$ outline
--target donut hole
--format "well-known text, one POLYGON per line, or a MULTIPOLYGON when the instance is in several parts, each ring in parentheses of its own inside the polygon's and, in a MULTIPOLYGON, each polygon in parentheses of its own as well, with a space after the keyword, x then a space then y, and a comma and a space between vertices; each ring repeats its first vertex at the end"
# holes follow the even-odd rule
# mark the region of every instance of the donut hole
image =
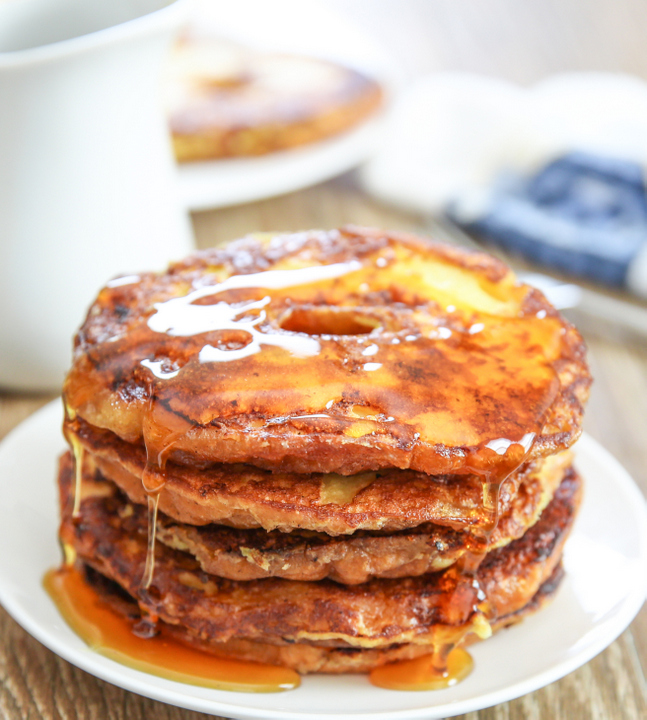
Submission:
POLYGON ((281 328, 288 331, 303 333, 311 335, 363 335, 368 334, 381 326, 380 320, 353 309, 348 309, 333 307, 292 308, 282 319, 280 323, 281 328))

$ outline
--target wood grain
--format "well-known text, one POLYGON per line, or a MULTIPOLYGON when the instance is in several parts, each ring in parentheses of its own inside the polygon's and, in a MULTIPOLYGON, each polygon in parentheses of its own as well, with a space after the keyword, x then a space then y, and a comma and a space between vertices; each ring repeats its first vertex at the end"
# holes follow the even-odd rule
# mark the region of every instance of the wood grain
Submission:
MULTIPOLYGON (((386 42, 408 73, 435 70, 465 70, 496 74, 524 83, 533 82, 550 72, 580 69, 630 71, 647 78, 647 54, 643 40, 647 33, 647 4, 642 0, 401 0, 334 0, 386 42)), ((209 717, 156 702, 115 687, 71 666, 32 639, 0 608, 0 717, 9 720, 101 720, 108 718, 119 720, 193 720, 209 717)), ((591 662, 560 681, 514 701, 462 716, 466 720, 637 720, 647 717, 647 609, 643 610, 627 632, 591 662)), ((262 202, 195 215, 194 224, 199 245, 205 247, 255 231, 333 227, 348 223, 417 231, 425 229, 423 219, 378 204, 360 193, 351 174, 316 187, 262 202)), ((587 431, 618 457, 647 495, 647 445, 644 441, 647 415, 647 350, 627 347, 592 336, 588 339, 595 382, 585 424, 587 431)), ((47 396, 30 396, 0 393, 0 438, 51 398, 47 396)), ((533 648, 519 648, 519 653, 531 653, 533 648)))

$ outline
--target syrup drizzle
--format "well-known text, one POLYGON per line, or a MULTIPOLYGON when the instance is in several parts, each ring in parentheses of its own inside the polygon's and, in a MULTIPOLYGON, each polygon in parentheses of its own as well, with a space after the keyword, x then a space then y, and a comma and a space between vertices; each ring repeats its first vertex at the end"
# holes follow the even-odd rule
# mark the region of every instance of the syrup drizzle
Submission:
POLYGON ((518 441, 501 438, 489 441, 484 447, 502 457, 501 461, 483 476, 482 520, 472 531, 468 548, 457 564, 461 574, 455 593, 461 592, 460 583, 470 583, 476 591, 478 602, 474 607, 474 612, 482 615, 483 619, 490 623, 497 619, 495 607, 488 601, 485 593, 478 581, 477 572, 486 555, 491 538, 498 525, 500 513, 500 495, 503 484, 526 460, 531 450, 536 434, 531 432, 526 434, 518 441))
POLYGON ((82 490, 82 480, 84 453, 84 448, 75 436, 71 436, 71 443, 73 452, 75 484, 74 487, 74 498, 72 516, 75 520, 80 517, 81 496, 82 490))
POLYGON ((297 357, 310 357, 318 354, 322 348, 316 338, 290 333, 274 333, 260 332, 256 327, 267 319, 264 309, 272 300, 269 296, 234 307, 225 301, 203 306, 195 303, 201 299, 215 296, 234 289, 284 289, 335 278, 358 270, 363 266, 357 260, 346 263, 309 267, 292 270, 277 270, 245 275, 234 275, 214 286, 206 286, 181 297, 154 304, 156 312, 148 320, 148 327, 155 332, 175 336, 186 337, 213 331, 233 331, 242 334, 243 348, 221 348, 207 344, 199 351, 199 363, 236 361, 260 352, 263 345, 274 346, 285 349, 297 357), (260 311, 257 315, 253 315, 254 311, 260 311))
MULTIPOLYGON (((271 270, 263 272, 243 275, 232 275, 222 282, 215 285, 205 286, 186 295, 155 304, 156 313, 149 318, 148 326, 156 332, 169 334, 175 336, 188 336, 219 329, 223 311, 219 303, 215 305, 195 305, 196 301, 235 289, 285 289, 336 278, 361 269, 363 265, 358 261, 325 265, 319 265, 290 270, 271 270)), ((261 300, 259 306, 264 307, 270 300, 261 300)))
POLYGON ((65 422, 63 428, 64 435, 68 443, 71 447, 74 463, 74 473, 75 481, 74 486, 72 519, 78 519, 80 515, 82 484, 84 449, 75 432, 68 431, 68 425, 74 425, 76 421, 76 412, 66 403, 64 404, 65 414, 65 422))
MULTIPOLYGON (((511 450, 510 457, 504 459, 497 471, 485 475, 483 481, 483 522, 474 529, 469 548, 456 564, 458 579, 452 596, 458 598, 470 585, 475 590, 478 602, 474 605, 472 622, 480 626, 480 633, 486 638, 491 632, 491 625, 497 618, 496 608, 488 600, 486 594, 478 581, 477 572, 486 555, 490 539, 498 524, 500 512, 500 491, 504 482, 528 457, 535 437, 535 433, 527 433, 519 442, 501 438, 491 441, 485 446, 491 451, 504 456, 511 450)), ((370 675, 370 682, 379 687, 396 690, 433 690, 447 688, 461 681, 472 671, 473 659, 463 647, 457 647, 475 626, 466 625, 462 631, 459 627, 451 642, 439 643, 432 653, 415 659, 391 663, 373 670, 370 675)))
POLYGON ((147 553, 144 571, 139 590, 145 592, 149 590, 153 582, 155 559, 155 544, 159 499, 166 483, 166 463, 170 452, 175 442, 185 434, 193 425, 167 409, 157 401, 153 385, 150 392, 150 400, 144 422, 144 441, 147 459, 142 475, 142 485, 147 496, 148 516, 148 530, 147 553))
POLYGON ((158 508, 160 492, 147 495, 147 505, 148 509, 147 516, 148 538, 147 543, 147 551, 145 567, 141 583, 143 589, 148 590, 152 583, 154 571, 155 546, 158 508))

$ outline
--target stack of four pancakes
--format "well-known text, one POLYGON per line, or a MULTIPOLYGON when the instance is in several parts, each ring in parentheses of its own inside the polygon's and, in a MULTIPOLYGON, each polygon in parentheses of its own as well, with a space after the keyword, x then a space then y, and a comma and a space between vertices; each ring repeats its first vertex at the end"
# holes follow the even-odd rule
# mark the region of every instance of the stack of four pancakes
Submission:
POLYGON ((166 632, 187 643, 225 656, 272 663, 306 672, 364 672, 393 661, 432 654, 440 667, 451 648, 486 636, 541 606, 559 584, 561 551, 577 510, 582 489, 567 448, 578 438, 590 381, 581 338, 535 290, 519 283, 505 266, 490 257, 383 231, 347 228, 337 231, 249 237, 221 249, 205 251, 171 267, 166 274, 130 276, 112 281, 99 295, 77 337, 73 366, 65 384, 66 434, 74 452, 61 461, 62 537, 99 588, 114 582, 132 598, 150 632, 166 632))

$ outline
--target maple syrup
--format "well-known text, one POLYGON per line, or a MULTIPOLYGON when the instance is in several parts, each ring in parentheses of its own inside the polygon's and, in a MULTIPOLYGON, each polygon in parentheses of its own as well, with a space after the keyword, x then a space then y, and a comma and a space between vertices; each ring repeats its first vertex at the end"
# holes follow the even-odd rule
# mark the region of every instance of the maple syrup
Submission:
POLYGON ((157 520, 159 500, 159 492, 155 492, 147 495, 147 524, 148 532, 147 551, 145 567, 141 582, 141 589, 148 590, 152 583, 154 571, 155 546, 156 538, 157 520))
POLYGON ((436 653, 424 655, 414 659, 395 662, 378 667, 370 673, 369 679, 372 684, 381 688, 403 691, 415 691, 438 690, 454 686, 469 675, 473 667, 473 661, 471 655, 464 649, 460 647, 453 649, 440 659, 436 653))
POLYGON ((65 421, 63 428, 63 432, 66 440, 71 447, 74 464, 75 483, 74 488, 72 517, 76 519, 80 517, 81 492, 82 480, 84 449, 74 430, 77 423, 76 413, 72 407, 64 401, 65 421))
POLYGON ((148 538, 146 562, 140 586, 140 590, 147 591, 153 582, 155 559, 155 548, 158 508, 160 495, 166 483, 166 462, 175 442, 191 428, 192 424, 168 410, 156 400, 155 390, 151 388, 148 409, 144 419, 143 436, 147 459, 142 475, 142 486, 147 496, 148 516, 148 538))
POLYGON ((49 572, 44 577, 44 587, 71 628, 95 651, 126 666, 170 680, 221 690, 244 692, 278 692, 297 688, 300 683, 300 676, 294 670, 265 664, 220 658, 207 652, 186 646, 161 632, 152 637, 144 638, 133 633, 133 624, 110 607, 84 579, 80 571, 74 567, 66 566, 49 572))

